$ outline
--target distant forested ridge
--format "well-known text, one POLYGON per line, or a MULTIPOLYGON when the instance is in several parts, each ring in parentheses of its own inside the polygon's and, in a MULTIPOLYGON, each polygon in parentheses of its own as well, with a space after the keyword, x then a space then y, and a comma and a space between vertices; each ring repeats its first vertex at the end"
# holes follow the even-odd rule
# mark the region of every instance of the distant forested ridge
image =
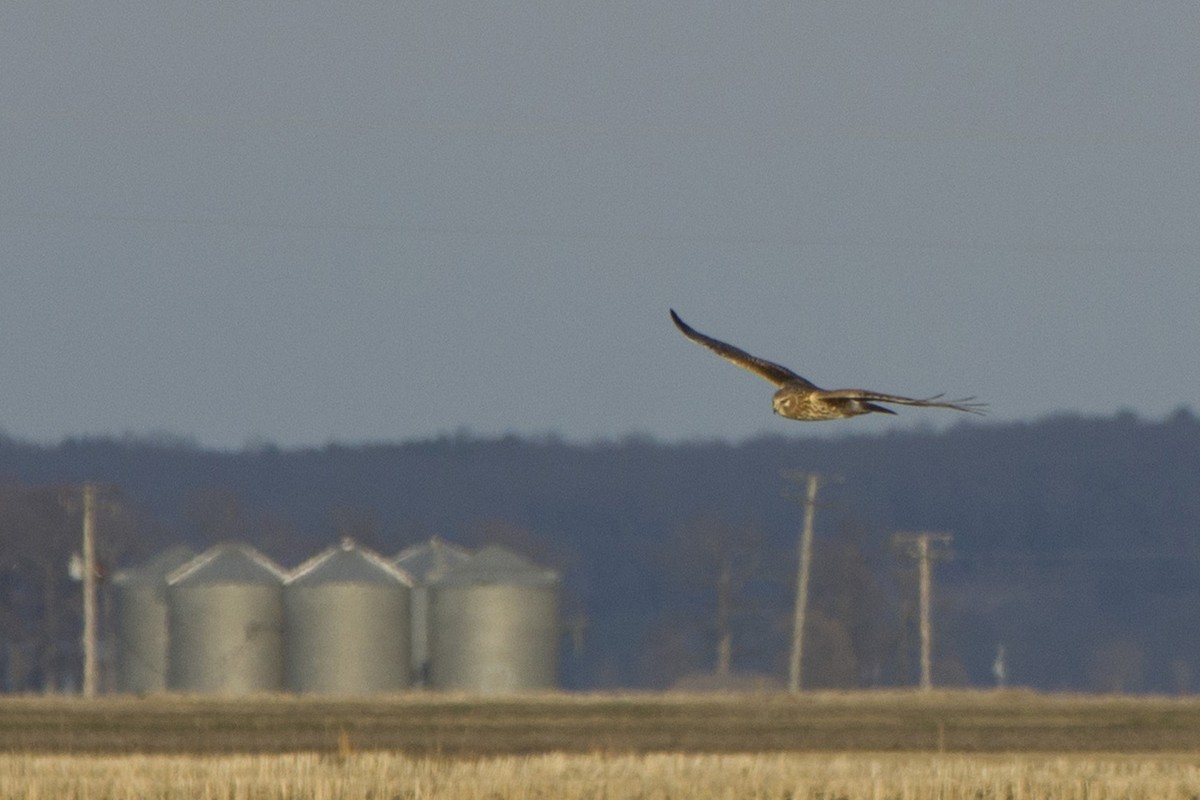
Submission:
POLYGON ((289 568, 346 534, 388 555, 434 534, 468 546, 497 541, 565 573, 563 680, 567 688, 665 687, 687 674, 712 671, 723 657, 733 670, 785 679, 801 504, 785 470, 821 472, 805 674, 807 686, 909 685, 916 681, 915 561, 892 540, 894 532, 945 531, 954 537, 935 567, 934 683, 994 685, 993 664, 1002 645, 1008 683, 1046 689, 1184 692, 1200 688, 1200 419, 1183 408, 1165 419, 1055 417, 1029 423, 965 423, 941 432, 912 431, 833 438, 765 437, 734 444, 717 441, 668 444, 644 438, 581 445, 547 438, 447 436, 425 441, 297 449, 262 447, 229 453, 153 439, 72 439, 48 447, 0 438, 0 635, 8 655, 1 671, 8 689, 70 685, 75 679, 78 591, 64 569, 76 544, 77 517, 63 502, 69 486, 89 479, 112 486, 99 529, 108 573, 182 541, 198 548, 226 538, 250 541, 289 568))

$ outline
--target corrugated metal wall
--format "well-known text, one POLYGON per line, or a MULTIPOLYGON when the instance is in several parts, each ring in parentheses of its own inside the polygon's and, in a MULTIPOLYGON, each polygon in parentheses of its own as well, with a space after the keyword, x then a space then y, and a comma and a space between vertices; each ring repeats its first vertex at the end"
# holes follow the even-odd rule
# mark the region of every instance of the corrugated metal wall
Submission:
POLYGON ((339 547, 329 549, 297 569, 284 586, 285 634, 285 671, 287 688, 299 692, 354 694, 403 690, 409 685, 410 595, 412 580, 390 562, 345 540, 339 547))
POLYGON ((423 688, 429 686, 429 638, 428 583, 430 578, 464 562, 470 557, 470 551, 433 536, 430 541, 403 550, 395 558, 396 564, 413 578, 413 586, 410 598, 411 617, 410 628, 410 668, 411 682, 414 687, 423 688))
POLYGON ((280 567, 246 544, 221 544, 171 570, 188 554, 170 550, 142 568, 126 570, 113 579, 117 603, 117 686, 126 692, 171 691, 230 694, 281 691, 357 694, 403 690, 426 682, 430 688, 491 693, 555 688, 557 683, 560 577, 500 547, 487 547, 473 554, 437 539, 402 552, 396 560, 415 569, 417 576, 349 540, 314 557, 287 576, 280 567))
POLYGON ((162 691, 167 688, 168 660, 168 614, 166 594, 167 575, 196 556, 190 548, 180 546, 165 551, 142 566, 119 571, 113 577, 112 584, 114 607, 116 689, 120 692, 139 693, 162 691))
POLYGON ((502 548, 488 546, 468 560, 431 578, 429 588, 430 652, 431 686, 436 689, 497 693, 555 688, 557 684, 558 651, 561 629, 559 618, 559 577, 553 571, 542 569, 502 548))
POLYGON ((168 687, 177 691, 231 694, 277 691, 283 688, 283 657, 282 570, 252 548, 238 544, 219 545, 173 573, 168 582, 169 665, 168 687))

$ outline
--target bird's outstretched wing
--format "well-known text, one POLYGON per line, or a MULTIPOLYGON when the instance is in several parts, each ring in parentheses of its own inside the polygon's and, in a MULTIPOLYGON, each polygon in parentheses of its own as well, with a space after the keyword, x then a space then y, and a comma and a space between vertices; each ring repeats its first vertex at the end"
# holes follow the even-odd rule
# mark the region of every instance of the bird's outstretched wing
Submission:
POLYGON ((820 397, 827 399, 839 399, 882 402, 909 406, 946 408, 979 415, 986 415, 987 404, 972 402, 976 398, 970 397, 949 401, 941 400, 942 395, 919 399, 858 389, 838 389, 836 390, 821 390, 820 397))
POLYGON ((690 327, 671 308, 670 316, 677 328, 688 338, 706 347, 722 357, 741 367, 754 373, 776 385, 791 384, 800 384, 817 391, 818 387, 792 371, 782 366, 751 355, 743 350, 703 334, 690 327))

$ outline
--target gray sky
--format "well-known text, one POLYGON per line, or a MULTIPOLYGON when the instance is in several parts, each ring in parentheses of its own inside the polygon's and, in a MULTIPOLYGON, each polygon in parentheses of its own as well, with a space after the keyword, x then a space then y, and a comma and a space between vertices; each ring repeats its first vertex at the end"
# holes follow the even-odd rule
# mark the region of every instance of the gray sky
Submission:
POLYGON ((19 3, 0 10, 0 423, 9 436, 51 442, 68 435, 170 432, 223 448, 266 439, 284 446, 417 438, 465 428, 480 434, 555 432, 574 441, 642 433, 674 440, 843 432, 959 422, 954 412, 912 409, 895 418, 804 424, 772 417, 770 385, 687 342, 669 323, 669 306, 695 326, 830 387, 857 386, 908 394, 979 395, 1003 422, 1065 411, 1104 415, 1125 408, 1151 418, 1200 403, 1200 7, 1191 2, 886 3, 734 3, 19 3))

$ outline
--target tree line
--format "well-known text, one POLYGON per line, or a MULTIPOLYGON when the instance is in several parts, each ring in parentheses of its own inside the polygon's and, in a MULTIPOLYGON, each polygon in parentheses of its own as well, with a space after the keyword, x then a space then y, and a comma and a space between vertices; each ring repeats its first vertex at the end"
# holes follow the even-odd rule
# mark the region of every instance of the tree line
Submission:
POLYGON ((463 433, 414 442, 214 451, 173 440, 99 437, 42 445, 0 438, 0 671, 7 690, 61 690, 78 684, 79 588, 67 569, 78 546, 79 512, 72 499, 85 479, 110 487, 98 525, 100 560, 106 575, 181 542, 198 549, 226 539, 247 541, 290 568, 346 534, 386 555, 435 535, 466 545, 502 544, 564 573, 563 682, 569 688, 664 688, 703 674, 752 675, 781 683, 786 677, 802 506, 789 494, 786 470, 814 470, 825 476, 818 505, 803 684, 812 687, 898 686, 915 684, 918 658, 916 562, 892 540, 896 531, 946 531, 954 538, 934 568, 934 684, 990 686, 1001 647, 1008 682, 1042 689, 1191 692, 1200 654, 1194 635, 1200 619, 1200 424, 1188 408, 1163 418, 1059 416, 1026 423, 967 422, 943 431, 670 443, 644 437, 580 444, 554 438, 476 437, 463 433))

